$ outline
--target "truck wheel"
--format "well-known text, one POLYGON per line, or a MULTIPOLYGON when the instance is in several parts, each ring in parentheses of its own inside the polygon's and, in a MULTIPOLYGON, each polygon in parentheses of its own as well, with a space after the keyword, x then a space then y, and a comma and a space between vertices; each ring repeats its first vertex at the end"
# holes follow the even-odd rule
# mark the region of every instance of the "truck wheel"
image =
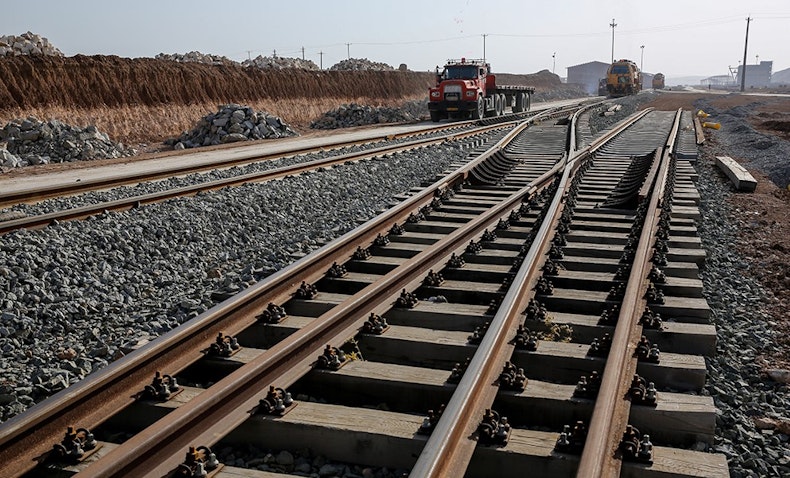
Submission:
POLYGON ((525 95, 524 93, 517 93, 516 96, 515 101, 515 105, 513 108, 513 113, 520 113, 525 110, 524 109, 524 105, 525 95))
POLYGON ((430 117, 432 122, 439 122, 441 118, 441 116, 440 112, 436 111, 430 111, 430 117))
POLYGON ((484 116, 485 112, 485 106, 484 101, 482 97, 480 97, 477 101, 477 108, 471 112, 471 119, 475 120, 480 119, 484 116))

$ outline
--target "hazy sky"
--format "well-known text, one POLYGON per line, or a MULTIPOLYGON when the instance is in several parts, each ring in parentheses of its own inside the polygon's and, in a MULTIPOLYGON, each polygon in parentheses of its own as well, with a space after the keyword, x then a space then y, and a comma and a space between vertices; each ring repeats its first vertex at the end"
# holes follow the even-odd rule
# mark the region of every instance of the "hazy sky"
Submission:
POLYGON ((566 67, 594 60, 610 62, 613 30, 609 25, 615 18, 615 57, 631 59, 639 63, 644 52, 644 70, 673 76, 725 74, 742 59, 747 15, 752 17, 747 62, 752 65, 757 60, 774 60, 774 72, 790 66, 790 1, 680 0, 484 0, 281 0, 277 1, 135 0, 38 0, 31 2, 0 0, 0 36, 31 31, 44 36, 68 56, 79 54, 113 54, 126 57, 152 57, 159 53, 184 53, 192 50, 221 55, 238 61, 261 54, 300 57, 304 46, 306 58, 319 63, 321 50, 325 69, 348 56, 385 62, 396 67, 403 62, 412 70, 429 70, 449 58, 482 58, 484 33, 487 57, 496 72, 528 73, 548 68, 565 77, 566 67))

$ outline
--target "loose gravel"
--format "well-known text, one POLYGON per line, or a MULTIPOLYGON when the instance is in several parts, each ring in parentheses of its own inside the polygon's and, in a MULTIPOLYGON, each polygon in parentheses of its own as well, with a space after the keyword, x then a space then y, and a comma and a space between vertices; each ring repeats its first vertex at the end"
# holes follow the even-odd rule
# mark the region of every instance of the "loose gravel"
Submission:
MULTIPOLYGON (((0 243, 0 363, 0 420, 4 421, 46 397, 74 383, 145 342, 194 317, 230 295, 239 292, 303 255, 352 229, 389 205, 395 196, 434 178, 451 163, 465 160, 477 138, 439 145, 260 184, 249 184, 187 198, 180 198, 120 213, 108 213, 81 221, 67 222, 36 231, 18 231, 5 235, 0 243)), ((489 141, 497 140, 503 133, 490 136, 489 141)))
MULTIPOLYGON (((717 410, 715 445, 709 451, 726 454, 732 478, 753 477, 790 477, 790 448, 788 435, 772 429, 759 430, 756 425, 756 419, 767 418, 786 421, 790 415, 790 394, 787 385, 774 382, 763 376, 758 359, 776 341, 772 331, 772 319, 762 306, 770 300, 765 290, 748 274, 749 264, 736 250, 738 230, 727 200, 732 193, 732 188, 713 163, 714 155, 727 154, 723 151, 703 149, 703 153, 696 165, 700 177, 697 185, 701 198, 700 210, 703 215, 698 230, 708 257, 701 273, 704 286, 703 292, 712 310, 712 321, 717 329, 718 338, 717 355, 707 359, 708 378, 705 392, 713 397, 717 410)), ((732 132, 727 142, 737 142, 737 132, 732 132)), ((717 140, 724 135, 717 131, 717 140)))

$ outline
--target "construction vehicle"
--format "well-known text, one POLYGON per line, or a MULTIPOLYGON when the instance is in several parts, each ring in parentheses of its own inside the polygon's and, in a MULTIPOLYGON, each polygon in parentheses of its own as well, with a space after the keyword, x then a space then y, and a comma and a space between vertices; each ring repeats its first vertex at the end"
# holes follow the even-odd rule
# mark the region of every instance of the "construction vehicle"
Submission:
POLYGON ((665 77, 663 73, 656 73, 653 78, 652 83, 652 88, 657 90, 666 88, 665 87, 665 77))
POLYGON ((432 121, 436 122, 444 118, 457 119, 479 119, 485 117, 504 115, 508 107, 514 114, 530 110, 531 94, 535 91, 534 87, 497 85, 495 75, 491 73, 490 65, 483 60, 462 58, 458 60, 448 60, 441 73, 436 69, 436 86, 429 89, 429 100, 428 107, 432 121))
POLYGON ((642 82, 641 73, 635 62, 625 59, 614 61, 607 70, 607 93, 612 97, 636 94, 642 89, 642 82))

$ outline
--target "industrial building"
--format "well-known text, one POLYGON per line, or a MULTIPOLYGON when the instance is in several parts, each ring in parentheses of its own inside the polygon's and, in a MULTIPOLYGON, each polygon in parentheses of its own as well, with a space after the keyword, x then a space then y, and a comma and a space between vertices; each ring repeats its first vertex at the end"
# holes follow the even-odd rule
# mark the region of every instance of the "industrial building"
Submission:
MULTIPOLYGON (((773 61, 762 61, 758 64, 752 65, 746 65, 746 80, 745 84, 746 88, 761 87, 768 87, 771 81, 772 67, 773 61)), ((741 85, 742 77, 743 65, 739 65, 736 80, 737 85, 741 85)))
POLYGON ((596 61, 595 61, 567 67, 567 83, 578 84, 582 86, 589 94, 598 95, 598 88, 599 80, 606 77, 606 73, 611 63, 607 63, 596 61))

